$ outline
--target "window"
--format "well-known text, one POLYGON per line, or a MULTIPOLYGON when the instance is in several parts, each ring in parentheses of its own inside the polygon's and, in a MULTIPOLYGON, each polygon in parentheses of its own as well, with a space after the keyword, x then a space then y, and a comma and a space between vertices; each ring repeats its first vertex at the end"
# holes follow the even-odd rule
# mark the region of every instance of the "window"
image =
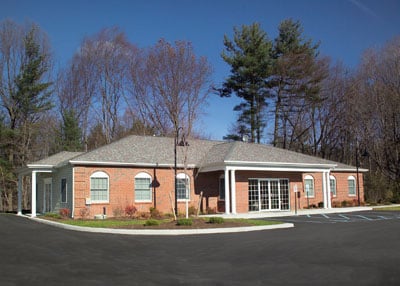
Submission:
POLYGON ((219 179, 219 199, 221 200, 225 200, 225 180, 223 174, 219 179))
POLYGON ((150 202, 152 201, 151 180, 151 176, 148 174, 143 172, 138 174, 135 177, 135 201, 138 202, 150 202))
POLYGON ((356 181, 354 177, 353 176, 349 176, 348 179, 348 195, 351 196, 355 196, 356 194, 356 181))
POLYGON ((65 178, 62 178, 61 181, 61 203, 66 203, 67 201, 67 183, 65 178))
POLYGON ((185 174, 181 173, 177 175, 177 199, 180 200, 190 200, 190 184, 189 177, 185 174))
POLYGON ((306 175, 304 180, 305 188, 305 197, 313 197, 315 196, 314 189, 314 178, 312 176, 308 175, 306 175))
POLYGON ((331 193, 335 198, 336 196, 336 181, 335 177, 331 175, 330 178, 330 189, 331 193))
POLYGON ((109 198, 109 178, 107 174, 103 172, 99 171, 94 173, 93 173, 90 179, 91 179, 90 192, 91 201, 94 202, 108 202, 109 198))

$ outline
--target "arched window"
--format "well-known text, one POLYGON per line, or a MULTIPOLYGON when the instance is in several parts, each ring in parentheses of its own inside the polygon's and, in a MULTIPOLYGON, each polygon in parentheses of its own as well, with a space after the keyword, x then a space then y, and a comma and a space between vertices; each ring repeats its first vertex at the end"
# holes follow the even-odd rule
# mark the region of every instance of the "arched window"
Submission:
POLYGON ((315 196, 314 189, 314 178, 312 176, 308 175, 306 175, 304 179, 304 187, 305 197, 313 197, 315 196))
POLYGON ((331 193, 335 198, 337 194, 336 193, 336 178, 334 176, 330 175, 330 187, 331 193))
POLYGON ((109 177, 106 173, 101 171, 96 171, 98 172, 93 173, 90 178, 90 193, 91 201, 97 203, 101 203, 110 201, 109 200, 109 177))
POLYGON ((146 173, 142 172, 135 176, 135 180, 134 184, 135 188, 135 202, 151 202, 152 200, 151 181, 152 179, 150 175, 146 173))
POLYGON ((178 174, 177 175, 177 199, 180 200, 190 200, 190 181, 189 177, 185 174, 184 173, 180 173, 178 174))
POLYGON ((348 195, 351 196, 355 196, 356 194, 356 180, 354 176, 349 176, 348 179, 348 195))

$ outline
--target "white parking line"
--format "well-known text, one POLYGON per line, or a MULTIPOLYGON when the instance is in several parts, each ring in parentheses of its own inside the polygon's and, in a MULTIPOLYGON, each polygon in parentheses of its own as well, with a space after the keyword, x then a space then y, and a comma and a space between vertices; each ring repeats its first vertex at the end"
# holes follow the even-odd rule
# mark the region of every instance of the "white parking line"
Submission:
POLYGON ((384 216, 377 216, 377 217, 385 220, 390 219, 384 216))
POLYGON ((331 218, 329 216, 325 214, 321 214, 322 216, 328 219, 331 218))
POLYGON ((356 215, 356 216, 366 220, 372 221, 373 219, 367 217, 362 215, 356 215))
POLYGON ((338 215, 346 220, 350 220, 350 218, 342 214, 340 214, 338 215))

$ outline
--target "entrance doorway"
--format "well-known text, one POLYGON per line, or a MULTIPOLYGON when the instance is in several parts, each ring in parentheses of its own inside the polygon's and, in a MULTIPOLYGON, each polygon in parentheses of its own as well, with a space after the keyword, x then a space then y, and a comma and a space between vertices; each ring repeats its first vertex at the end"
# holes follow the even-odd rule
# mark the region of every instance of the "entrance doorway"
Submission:
POLYGON ((45 180, 44 185, 44 194, 43 209, 43 213, 46 213, 51 212, 52 199, 51 195, 52 183, 50 178, 49 180, 45 180))
POLYGON ((249 211, 260 211, 269 210, 274 211, 285 210, 289 210, 289 179, 249 179, 248 183, 249 189, 249 211))

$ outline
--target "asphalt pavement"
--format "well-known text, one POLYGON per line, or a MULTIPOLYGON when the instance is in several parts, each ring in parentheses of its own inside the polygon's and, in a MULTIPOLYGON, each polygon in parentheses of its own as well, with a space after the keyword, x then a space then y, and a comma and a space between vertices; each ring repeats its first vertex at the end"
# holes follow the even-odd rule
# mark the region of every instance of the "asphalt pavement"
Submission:
POLYGON ((141 236, 89 233, 62 229, 39 223, 33 220, 13 215, 0 215, 0 285, 254 285, 400 285, 400 219, 361 220, 350 223, 297 223, 294 228, 240 233, 180 236, 141 236))

